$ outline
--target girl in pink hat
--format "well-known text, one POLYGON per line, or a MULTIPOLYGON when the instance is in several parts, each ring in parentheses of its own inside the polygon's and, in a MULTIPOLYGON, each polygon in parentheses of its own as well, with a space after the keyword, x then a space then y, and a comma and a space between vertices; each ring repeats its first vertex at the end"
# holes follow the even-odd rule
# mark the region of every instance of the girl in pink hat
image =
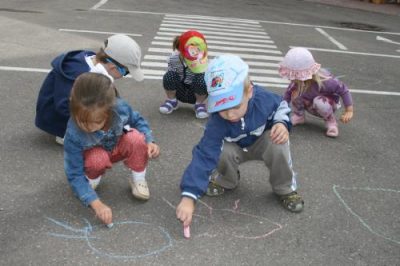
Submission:
POLYGON ((346 109, 339 119, 344 123, 348 123, 353 118, 353 104, 351 95, 349 89, 345 84, 334 77, 326 70, 321 69, 321 65, 316 62, 310 52, 306 48, 297 47, 289 50, 280 65, 279 72, 281 76, 291 81, 284 95, 284 99, 292 105, 292 112, 291 121, 293 126, 305 123, 305 110, 311 114, 321 118, 325 121, 326 129, 326 135, 330 137, 337 137, 339 133, 337 122, 334 112, 340 108, 340 97, 346 109))

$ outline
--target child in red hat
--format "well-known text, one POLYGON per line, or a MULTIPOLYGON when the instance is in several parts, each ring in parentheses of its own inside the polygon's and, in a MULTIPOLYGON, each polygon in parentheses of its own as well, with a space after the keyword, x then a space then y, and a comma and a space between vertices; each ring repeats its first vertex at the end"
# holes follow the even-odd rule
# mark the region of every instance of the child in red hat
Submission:
POLYGON ((205 102, 207 98, 207 90, 204 78, 204 73, 207 67, 208 59, 206 40, 202 34, 193 30, 189 30, 174 38, 173 45, 173 52, 168 59, 168 68, 163 77, 163 85, 167 98, 164 103, 160 106, 159 111, 164 114, 169 114, 178 108, 178 101, 185 103, 194 104, 196 118, 203 119, 208 117, 205 102))

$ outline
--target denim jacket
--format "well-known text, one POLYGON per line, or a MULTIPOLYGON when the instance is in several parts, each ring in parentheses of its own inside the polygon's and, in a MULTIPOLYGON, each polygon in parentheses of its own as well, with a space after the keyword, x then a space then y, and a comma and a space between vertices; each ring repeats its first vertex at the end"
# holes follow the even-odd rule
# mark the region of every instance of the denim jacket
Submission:
POLYGON ((100 130, 92 133, 88 133, 80 129, 76 124, 72 118, 69 119, 64 140, 64 166, 67 179, 74 193, 80 200, 86 206, 98 198, 97 194, 91 187, 85 176, 84 165, 84 151, 97 146, 103 147, 106 151, 112 151, 122 134, 124 134, 124 127, 128 125, 132 128, 134 128, 145 135, 146 143, 152 142, 153 138, 147 121, 137 112, 132 109, 126 101, 118 98, 112 112, 112 120, 110 129, 106 131, 100 130))

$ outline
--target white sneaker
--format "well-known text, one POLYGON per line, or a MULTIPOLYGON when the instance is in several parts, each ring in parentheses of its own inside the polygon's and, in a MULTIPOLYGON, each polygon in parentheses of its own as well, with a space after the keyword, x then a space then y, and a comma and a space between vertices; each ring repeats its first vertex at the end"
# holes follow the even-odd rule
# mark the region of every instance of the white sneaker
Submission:
POLYGON ((64 138, 63 138, 56 136, 55 140, 56 142, 57 143, 61 145, 64 145, 64 138))
POLYGON ((96 189, 100 183, 101 179, 101 176, 98 177, 94 179, 90 179, 86 176, 85 176, 87 179, 89 183, 93 190, 97 190, 96 189))
POLYGON ((132 191, 132 195, 136 198, 142 200, 147 200, 150 198, 150 194, 148 186, 146 180, 140 181, 136 181, 136 182, 131 179, 129 179, 132 191))

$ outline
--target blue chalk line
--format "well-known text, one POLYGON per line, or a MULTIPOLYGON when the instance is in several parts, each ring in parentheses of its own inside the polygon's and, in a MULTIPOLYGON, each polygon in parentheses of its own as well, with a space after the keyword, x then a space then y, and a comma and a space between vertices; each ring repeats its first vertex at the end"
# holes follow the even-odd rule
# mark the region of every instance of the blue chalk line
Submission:
POLYGON ((337 190, 337 188, 344 190, 353 190, 372 191, 376 191, 391 192, 400 193, 400 191, 395 190, 391 189, 377 188, 371 188, 367 187, 363 188, 355 188, 357 187, 347 188, 341 187, 337 185, 333 185, 333 190, 336 195, 340 201, 350 213, 356 217, 365 228, 373 234, 380 237, 397 244, 400 244, 400 241, 387 237, 382 234, 375 231, 365 222, 363 218, 353 211, 340 195, 337 190))
MULTIPOLYGON (((46 217, 48 220, 65 229, 79 234, 81 235, 71 235, 52 233, 47 233, 50 235, 56 237, 68 239, 81 239, 86 240, 87 244, 93 252, 101 256, 110 258, 111 259, 137 259, 146 257, 156 255, 161 253, 174 244, 170 235, 166 229, 160 226, 156 226, 160 231, 165 239, 166 243, 158 249, 152 251, 147 253, 135 255, 117 255, 109 253, 102 252, 93 246, 90 240, 93 239, 100 239, 100 238, 89 236, 90 233, 94 231, 93 228, 97 226, 93 227, 87 219, 83 219, 87 225, 82 229, 78 229, 71 226, 66 223, 58 221, 52 218, 46 217)), ((154 226, 153 224, 137 221, 125 221, 121 222, 117 222, 113 225, 136 224, 150 226, 154 226)))

